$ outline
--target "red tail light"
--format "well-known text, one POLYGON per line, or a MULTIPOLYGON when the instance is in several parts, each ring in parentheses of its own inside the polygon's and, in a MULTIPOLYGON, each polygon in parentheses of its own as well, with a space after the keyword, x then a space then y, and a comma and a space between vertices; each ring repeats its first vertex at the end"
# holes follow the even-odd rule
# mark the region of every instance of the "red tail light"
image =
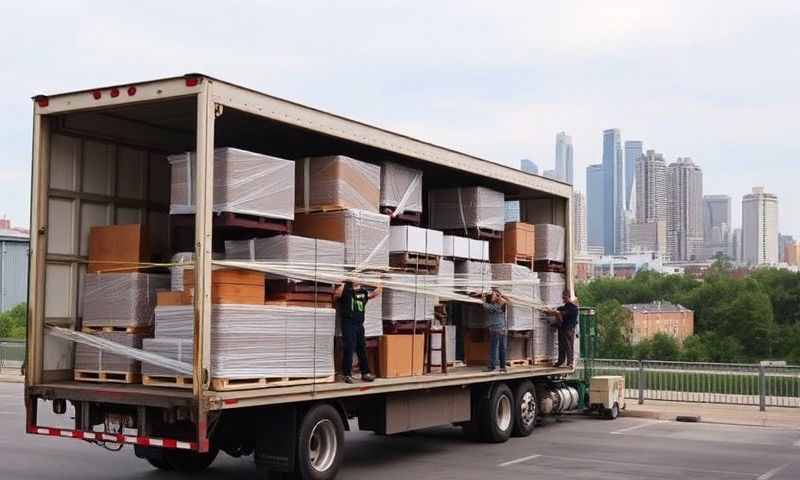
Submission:
POLYGON ((200 80, 196 77, 189 77, 185 79, 185 83, 187 87, 193 87, 198 85, 200 80))
POLYGON ((119 96, 120 92, 118 88, 112 88, 110 91, 110 96, 113 98, 115 98, 119 96))
POLYGON ((38 106, 43 108, 48 106, 49 104, 49 99, 45 96, 41 95, 36 97, 36 101, 38 106))
POLYGON ((102 94, 103 93, 99 90, 96 90, 92 92, 92 94, 93 98, 97 100, 101 98, 102 94))
POLYGON ((136 90, 137 91, 135 86, 130 86, 127 90, 128 95, 130 96, 134 96, 136 94, 136 90))

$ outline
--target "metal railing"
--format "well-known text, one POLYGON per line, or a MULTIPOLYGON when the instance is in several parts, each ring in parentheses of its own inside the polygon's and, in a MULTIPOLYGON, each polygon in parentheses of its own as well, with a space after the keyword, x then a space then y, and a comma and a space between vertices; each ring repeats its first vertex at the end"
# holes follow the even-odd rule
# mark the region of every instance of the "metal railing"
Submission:
MULTIPOLYGON (((624 375, 626 388, 625 398, 637 399, 640 404, 647 400, 658 400, 759 406, 762 411, 767 407, 789 407, 800 408, 800 366, 777 367, 751 364, 702 363, 636 360, 594 359, 592 375, 624 375)), ((577 375, 581 375, 583 366, 579 363, 577 375)))
POLYGON ((24 340, 10 339, 0 339, 0 372, 9 371, 16 373, 20 371, 25 358, 25 353, 26 345, 24 340))

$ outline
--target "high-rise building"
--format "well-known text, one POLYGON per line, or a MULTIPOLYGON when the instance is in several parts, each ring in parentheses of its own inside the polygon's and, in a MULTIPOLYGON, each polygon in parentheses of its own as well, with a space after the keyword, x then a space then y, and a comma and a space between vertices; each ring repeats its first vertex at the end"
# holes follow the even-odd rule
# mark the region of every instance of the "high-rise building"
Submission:
POLYGON ((665 255, 667 250, 666 233, 666 222, 662 221, 654 221, 646 223, 633 223, 630 227, 630 233, 631 253, 639 253, 652 252, 661 256, 665 255))
POLYGON ((542 173, 544 177, 563 181, 558 175, 556 171, 557 170, 551 169, 553 170, 546 170, 542 173))
POLYGON ((556 175, 562 180, 570 184, 574 184, 573 149, 571 137, 562 131, 556 135, 555 167, 556 175))
POLYGON ((742 228, 734 228, 731 237, 731 251, 730 258, 735 262, 743 262, 742 247, 742 228))
POLYGON ((779 234, 779 244, 778 248, 779 260, 780 263, 786 262, 786 251, 787 251, 786 247, 790 245, 795 243, 794 237, 790 235, 779 234))
POLYGON ((586 199, 583 193, 579 191, 574 191, 573 194, 573 241, 575 254, 579 255, 587 251, 588 244, 587 235, 587 220, 586 199))
POLYGON ((742 261, 750 265, 773 264, 778 262, 778 200, 776 195, 765 192, 763 187, 754 187, 751 194, 744 195, 742 202, 742 261))
POLYGON ((800 266, 800 242, 795 242, 786 245, 784 249, 784 254, 785 262, 790 265, 796 266, 800 266))
POLYGON ((532 161, 528 159, 521 159, 520 162, 520 169, 526 173, 539 174, 539 169, 537 165, 532 161))
POLYGON ((587 232, 588 246, 596 248, 600 247, 605 252, 604 233, 604 207, 605 203, 604 196, 604 170, 601 164, 589 165, 586 170, 587 200, 587 232))
POLYGON ((731 206, 731 198, 726 195, 705 195, 703 198, 703 217, 704 259, 711 259, 720 254, 729 255, 730 250, 731 206))
POLYGON ((603 212, 604 234, 604 246, 607 254, 619 253, 623 249, 624 229, 624 190, 623 161, 621 141, 621 135, 619 129, 608 129, 603 132, 603 150, 602 163, 604 174, 604 207, 603 212))
POLYGON ((667 239, 669 256, 674 261, 685 261, 698 259, 702 255, 703 239, 703 205, 702 182, 702 170, 692 162, 690 158, 679 158, 667 167, 667 239))
POLYGON ((667 167, 663 155, 652 150, 648 150, 645 155, 640 155, 635 166, 636 177, 635 184, 636 223, 666 222, 667 215, 666 200, 666 175, 667 167))
POLYGON ((643 141, 625 141, 624 146, 625 178, 625 209, 633 211, 635 191, 634 185, 637 179, 636 174, 636 163, 643 153, 643 141))

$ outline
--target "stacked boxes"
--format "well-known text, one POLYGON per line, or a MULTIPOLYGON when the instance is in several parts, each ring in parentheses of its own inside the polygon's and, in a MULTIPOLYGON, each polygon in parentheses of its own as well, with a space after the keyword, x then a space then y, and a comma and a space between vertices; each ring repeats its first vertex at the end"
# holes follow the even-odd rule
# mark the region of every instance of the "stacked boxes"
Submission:
POLYGON ((148 327, 152 325, 153 313, 156 300, 156 289, 169 289, 169 279, 167 275, 132 272, 134 273, 87 273, 84 279, 83 302, 83 327, 148 327))
POLYGON ((295 233, 305 236, 340 242, 344 242, 344 263, 349 266, 386 268, 389 264, 388 250, 389 238, 389 216, 364 210, 342 210, 334 212, 325 212, 306 214, 298 214, 294 223, 294 229, 295 233))
POLYGON ((341 266, 344 262, 344 244, 341 242, 304 237, 296 235, 281 235, 272 237, 229 241, 225 241, 225 258, 233 260, 244 260, 280 263, 306 267, 318 265, 324 268, 330 268, 334 266, 341 266))
POLYGON ((381 164, 380 187, 380 206, 396 209, 399 205, 401 212, 422 213, 422 171, 406 167, 397 163, 386 161, 381 164))
POLYGON ((504 194, 484 187, 468 187, 464 188, 455 188, 431 190, 429 194, 429 227, 442 230, 471 229, 485 229, 495 231, 502 231, 504 227, 504 211, 505 199, 504 194))
MULTIPOLYGON (((233 148, 216 148, 214 152, 213 212, 228 212, 272 218, 290 220, 294 218, 294 193, 295 162, 233 148)), ((192 214, 195 210, 196 155, 192 152, 168 157, 171 168, 170 214, 192 214)))
MULTIPOLYGON (((510 282, 512 285, 500 286, 499 290, 504 293, 526 298, 534 299, 538 296, 535 293, 538 288, 538 282, 535 274, 529 268, 515 264, 506 263, 502 264, 492 264, 491 267, 493 280, 510 282)), ((528 331, 534 328, 533 322, 534 308, 513 304, 508 306, 506 315, 508 331, 528 331)))
POLYGON ((147 230, 140 224, 96 226, 91 227, 89 237, 89 263, 86 271, 90 273, 103 272, 116 273, 137 271, 141 263, 148 261, 150 256, 147 230))
POLYGON ((358 209, 377 213, 380 197, 381 167, 344 156, 332 156, 305 158, 297 161, 297 174, 294 179, 296 195, 294 204, 299 212, 325 211, 348 209, 358 209))
POLYGON ((565 275, 563 273, 549 272, 538 272, 540 284, 540 296, 542 303, 551 307, 555 307, 562 304, 562 295, 566 285, 565 275))
POLYGON ((549 224, 538 224, 534 226, 535 246, 535 251, 534 260, 545 260, 562 263, 565 261, 565 228, 560 226, 549 224))
POLYGON ((413 226, 390 226, 390 232, 389 251, 392 253, 399 252, 439 256, 443 256, 443 234, 439 231, 426 229, 413 226))
POLYGON ((448 258, 459 259, 469 259, 470 248, 470 243, 468 238, 459 236, 449 235, 443 235, 443 256, 448 258))
POLYGON ((502 238, 491 242, 491 261, 494 263, 515 263, 519 261, 529 262, 533 261, 535 249, 534 226, 526 223, 517 222, 505 223, 505 230, 502 238))
MULTIPOLYGON (((211 299, 213 304, 245 304, 262 305, 265 300, 265 277, 263 273, 256 271, 236 269, 218 269, 212 271, 211 280, 211 299)), ((194 269, 187 269, 183 273, 184 289, 191 297, 194 289, 194 269)))
MULTIPOLYGON (((390 288, 383 291, 382 300, 383 320, 392 322, 403 321, 431 321, 434 317, 434 306, 436 302, 434 297, 427 294, 390 288)), ((417 275, 394 275, 393 280, 404 284, 411 290, 416 284, 421 288, 428 288, 436 283, 436 277, 417 275)))

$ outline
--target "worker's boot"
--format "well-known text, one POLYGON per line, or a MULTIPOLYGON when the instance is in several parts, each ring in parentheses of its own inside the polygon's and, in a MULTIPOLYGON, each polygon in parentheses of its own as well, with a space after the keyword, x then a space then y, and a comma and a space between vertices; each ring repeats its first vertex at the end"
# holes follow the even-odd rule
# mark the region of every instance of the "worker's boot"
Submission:
POLYGON ((349 375, 347 375, 343 377, 343 380, 345 383, 352 384, 354 381, 353 377, 349 375))
POLYGON ((375 376, 369 372, 367 373, 362 374, 362 381, 369 382, 371 382, 375 380, 375 376))

